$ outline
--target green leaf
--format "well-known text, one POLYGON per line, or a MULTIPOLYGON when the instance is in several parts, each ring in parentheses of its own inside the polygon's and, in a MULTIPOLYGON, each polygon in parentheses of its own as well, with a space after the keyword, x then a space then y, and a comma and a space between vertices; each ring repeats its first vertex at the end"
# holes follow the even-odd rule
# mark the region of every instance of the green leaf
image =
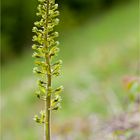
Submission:
POLYGON ((130 92, 135 93, 136 93, 140 92, 140 84, 136 81, 134 81, 131 86, 130 88, 130 92))

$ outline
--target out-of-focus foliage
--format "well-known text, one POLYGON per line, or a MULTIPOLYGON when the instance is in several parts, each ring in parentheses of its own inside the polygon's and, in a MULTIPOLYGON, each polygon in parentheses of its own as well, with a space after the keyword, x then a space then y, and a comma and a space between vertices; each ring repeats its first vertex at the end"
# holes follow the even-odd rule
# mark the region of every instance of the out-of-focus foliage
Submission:
POLYGON ((90 10, 93 10, 94 8, 94 12, 100 11, 104 10, 104 8, 108 7, 121 2, 127 2, 131 0, 64 0, 66 1, 61 0, 63 4, 64 3, 70 5, 71 8, 77 10, 75 11, 84 10, 82 11, 86 12, 90 10))
MULTIPOLYGON (((2 18, 2 22, 1 24, 2 28, 1 33, 1 45, 2 43, 1 52, 1 57, 2 62, 8 61, 9 58, 13 58, 15 56, 19 54, 30 44, 31 44, 30 39, 32 35, 31 30, 32 25, 33 27, 33 22, 35 18, 35 13, 37 4, 37 0, 3 0, 1 3, 2 18)), ((59 28, 63 27, 63 30, 66 29, 70 28, 78 24, 78 23, 81 24, 81 22, 86 21, 88 17, 92 16, 93 14, 96 15, 99 13, 103 12, 106 8, 106 7, 114 5, 119 2, 127 2, 132 0, 64 0, 66 1, 61 0, 57 0, 57 1, 61 6, 60 5, 61 13, 61 17, 62 21, 59 28)))
POLYGON ((136 77, 127 77, 124 79, 124 83, 126 88, 128 92, 128 98, 132 103, 139 102, 140 102, 139 99, 140 101, 140 78, 136 77))
POLYGON ((21 1, 17 0, 5 0, 7 1, 2 1, 1 6, 2 17, 1 29, 2 39, 1 37, 2 46, 1 51, 2 62, 9 58, 10 57, 15 54, 19 54, 27 44, 29 41, 31 37, 31 30, 34 18, 34 12, 36 8, 36 1, 32 0, 28 1, 28 0, 21 1))

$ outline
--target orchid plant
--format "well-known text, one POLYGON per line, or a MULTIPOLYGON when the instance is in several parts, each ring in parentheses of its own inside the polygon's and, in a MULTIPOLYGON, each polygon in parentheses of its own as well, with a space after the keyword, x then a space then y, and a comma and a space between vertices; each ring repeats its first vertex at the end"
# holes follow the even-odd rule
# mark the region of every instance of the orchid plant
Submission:
POLYGON ((63 90, 63 86, 62 86, 55 88, 52 87, 53 77, 55 77, 59 76, 61 71, 60 70, 62 64, 62 60, 54 60, 54 58, 57 54, 59 51, 59 47, 58 49, 59 42, 55 39, 59 36, 58 32, 55 31, 54 27, 59 24, 59 19, 57 18, 59 14, 58 8, 58 4, 55 3, 55 0, 38 0, 39 4, 37 8, 38 12, 35 14, 40 17, 40 20, 35 22, 34 25, 35 25, 32 30, 35 34, 33 37, 33 41, 34 43, 32 47, 34 51, 33 56, 35 59, 35 66, 33 69, 33 73, 35 73, 38 77, 38 86, 36 90, 36 94, 37 98, 38 98, 44 102, 44 108, 40 113, 40 115, 36 115, 35 114, 34 119, 36 122, 44 125, 44 140, 51 140, 51 112, 54 110, 58 110, 60 107, 61 98, 60 94, 63 90))

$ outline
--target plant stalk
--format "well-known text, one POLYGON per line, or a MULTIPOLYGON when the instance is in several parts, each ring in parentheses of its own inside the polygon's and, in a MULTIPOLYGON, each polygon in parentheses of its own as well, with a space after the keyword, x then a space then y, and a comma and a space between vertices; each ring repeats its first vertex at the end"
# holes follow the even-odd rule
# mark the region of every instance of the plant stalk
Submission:
POLYGON ((46 64, 48 65, 48 69, 47 80, 48 81, 47 86, 46 94, 48 94, 46 96, 47 98, 45 102, 45 122, 46 122, 44 126, 44 140, 51 140, 51 90, 50 92, 51 86, 51 80, 52 82, 51 71, 50 60, 49 56, 46 56, 46 64))
MULTIPOLYGON (((51 106, 51 94, 50 92, 52 79, 51 74, 51 70, 50 59, 49 55, 46 54, 45 59, 46 57, 46 64, 48 65, 48 69, 47 80, 48 81, 47 84, 46 96, 47 98, 45 102, 45 117, 44 132, 44 140, 51 140, 51 108, 50 110, 51 106)), ((46 20, 46 29, 48 29, 48 23, 49 7, 49 0, 47 0, 47 5, 46 20)), ((48 32, 47 30, 46 38, 46 42, 49 42, 47 41, 48 39, 48 32)), ((46 47, 48 47, 47 44, 46 47)))
MULTIPOLYGON (((46 106, 47 104, 47 111, 46 109, 47 113, 46 111, 47 116, 46 120, 47 118, 46 128, 47 126, 47 133, 46 131, 47 136, 46 140, 51 140, 51 108, 50 110, 51 106, 51 95, 50 91, 51 87, 51 81, 52 77, 51 79, 51 74, 48 74, 47 76, 48 80, 47 91, 47 101, 46 99, 47 103, 46 106)), ((49 73, 51 73, 50 63, 50 59, 48 57, 48 68, 49 66, 48 70, 49 68, 49 73)))

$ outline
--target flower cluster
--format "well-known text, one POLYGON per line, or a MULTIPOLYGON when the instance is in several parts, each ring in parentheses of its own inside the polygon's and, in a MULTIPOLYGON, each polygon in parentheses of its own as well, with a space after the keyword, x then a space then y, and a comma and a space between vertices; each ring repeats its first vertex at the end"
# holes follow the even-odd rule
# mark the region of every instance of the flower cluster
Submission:
POLYGON ((57 110, 60 108, 60 104, 61 98, 60 93, 63 89, 63 87, 61 86, 57 88, 53 89, 52 86, 52 78, 60 75, 60 70, 62 63, 61 59, 57 61, 53 59, 57 54, 59 50, 58 46, 59 42, 55 39, 59 36, 58 32, 54 31, 54 27, 59 24, 59 20, 57 17, 59 14, 58 8, 58 4, 55 4, 55 0, 38 0, 39 2, 38 8, 37 6, 38 11, 36 15, 40 17, 40 20, 34 23, 35 27, 34 26, 32 30, 35 34, 33 37, 34 44, 33 44, 32 48, 34 51, 33 56, 35 59, 35 66, 32 72, 38 75, 39 75, 38 82, 38 87, 36 91, 36 93, 37 97, 45 102, 49 107, 40 113, 41 116, 39 117, 35 114, 34 120, 39 123, 47 123, 45 119, 45 115, 47 114, 47 110, 57 110))

